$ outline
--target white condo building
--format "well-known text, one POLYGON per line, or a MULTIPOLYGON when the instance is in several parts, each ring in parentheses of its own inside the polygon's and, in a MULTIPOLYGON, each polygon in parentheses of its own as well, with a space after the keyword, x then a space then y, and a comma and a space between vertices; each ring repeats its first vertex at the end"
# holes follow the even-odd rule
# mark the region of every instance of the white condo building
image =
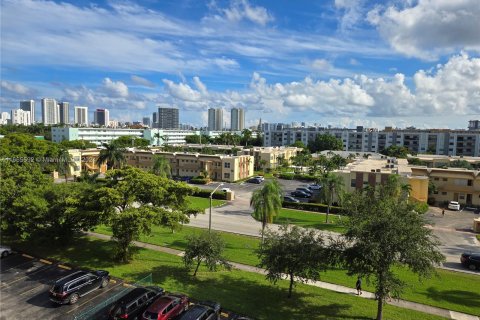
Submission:
POLYGON ((58 124, 60 119, 59 111, 59 107, 56 100, 54 99, 48 98, 44 98, 41 100, 42 108, 42 121, 45 125, 58 124))
POLYGON ((2 112, 0 115, 0 125, 4 125, 8 124, 8 123, 11 118, 9 113, 7 112, 2 112))
POLYGON ((30 112, 30 117, 31 123, 35 123, 35 101, 33 100, 23 100, 25 101, 20 101, 20 109, 30 112))
POLYGON ((70 117, 69 106, 69 102, 61 102, 58 104, 59 108, 59 122, 62 124, 70 124, 70 117))
POLYGON ((209 108, 208 111, 208 130, 211 131, 222 131, 223 129, 223 109, 219 108, 217 109, 213 108, 209 108))
POLYGON ((245 127, 245 114, 244 109, 240 108, 232 108, 231 111, 231 130, 234 131, 242 131, 245 127))
POLYGON ((31 112, 20 109, 15 109, 11 111, 11 122, 12 124, 16 124, 28 126, 32 124, 31 121, 31 112))
POLYGON ((82 125, 87 126, 88 124, 88 107, 76 106, 74 108, 74 124, 82 125))

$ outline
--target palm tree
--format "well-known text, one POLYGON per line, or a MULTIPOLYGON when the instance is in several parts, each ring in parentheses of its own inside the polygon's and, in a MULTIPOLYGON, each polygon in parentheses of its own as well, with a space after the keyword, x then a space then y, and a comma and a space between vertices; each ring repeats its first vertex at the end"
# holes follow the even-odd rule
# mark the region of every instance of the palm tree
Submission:
POLYGON ((271 180, 266 182, 262 188, 254 191, 250 200, 250 204, 253 208, 253 217, 256 219, 261 221, 262 225, 261 237, 262 245, 264 241, 264 231, 267 223, 272 223, 274 216, 278 215, 280 210, 282 207, 282 194, 283 192, 280 185, 277 180, 271 180))
POLYGON ((76 164, 73 160, 72 156, 68 151, 68 149, 61 149, 59 155, 59 160, 57 164, 57 168, 59 172, 60 172, 64 175, 66 184, 68 181, 68 175, 70 172, 71 168, 76 166, 76 164))
POLYGON ((154 158, 152 171, 154 174, 163 178, 170 178, 171 176, 171 169, 170 162, 165 157, 157 155, 155 155, 154 158))
POLYGON ((93 173, 91 174, 87 171, 82 171, 81 174, 80 178, 82 182, 85 182, 89 184, 95 184, 96 182, 96 180, 100 174, 100 172, 93 173))
POLYGON ((263 172, 264 175, 265 173, 265 167, 267 163, 267 161, 263 159, 261 159, 259 163, 261 168, 263 172))
POLYGON ((321 192, 321 196, 327 203, 326 223, 328 223, 328 219, 330 211, 331 206, 335 197, 338 197, 341 193, 344 186, 342 177, 336 174, 328 172, 320 178, 318 182, 322 185, 321 192))
POLYGON ((156 139, 157 139, 157 146, 159 146, 160 142, 159 144, 160 139, 161 139, 165 138, 159 134, 161 133, 156 132, 158 133, 156 133, 152 136, 156 139))
POLYGON ((247 146, 252 136, 252 132, 248 129, 243 129, 241 133, 242 133, 243 138, 245 142, 245 146, 247 146))
POLYGON ((125 149, 119 147, 114 144, 108 144, 104 143, 103 145, 104 149, 101 150, 97 159, 96 163, 99 167, 105 163, 107 164, 107 169, 110 168, 117 167, 121 168, 125 164, 126 160, 124 153, 125 149))

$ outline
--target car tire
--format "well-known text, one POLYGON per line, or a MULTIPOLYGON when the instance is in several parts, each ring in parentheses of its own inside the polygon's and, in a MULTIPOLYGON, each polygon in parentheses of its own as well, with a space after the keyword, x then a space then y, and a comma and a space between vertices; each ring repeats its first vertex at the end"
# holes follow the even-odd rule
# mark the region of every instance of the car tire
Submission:
POLYGON ((108 279, 104 278, 106 279, 103 279, 101 283, 100 288, 105 288, 108 284, 109 283, 108 279))
POLYGON ((75 304, 78 300, 79 299, 79 295, 77 293, 73 293, 70 297, 69 300, 69 304, 71 305, 75 304))
POLYGON ((476 266, 473 264, 469 264, 468 268, 473 271, 474 270, 476 270, 476 266))
POLYGON ((9 252, 8 251, 4 251, 3 253, 2 251, 1 257, 4 258, 8 256, 9 254, 9 252))

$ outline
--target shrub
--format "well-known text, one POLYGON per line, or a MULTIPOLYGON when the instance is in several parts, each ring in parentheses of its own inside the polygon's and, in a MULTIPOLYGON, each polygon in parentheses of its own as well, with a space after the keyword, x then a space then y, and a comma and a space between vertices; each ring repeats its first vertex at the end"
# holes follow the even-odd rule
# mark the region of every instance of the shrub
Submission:
POLYGON ((316 179, 316 177, 312 175, 304 174, 295 174, 294 177, 295 179, 300 180, 315 181, 316 179))
MULTIPOLYGON (((209 198, 210 196, 211 191, 201 189, 199 190, 193 194, 193 196, 205 198, 209 198)), ((226 192, 216 191, 212 196, 213 199, 224 200, 226 200, 226 192)))
MULTIPOLYGON (((324 204, 312 203, 303 203, 301 202, 297 203, 283 202, 282 207, 287 208, 300 210, 316 212, 326 213, 327 209, 328 206, 324 204)), ((337 214, 343 214, 344 212, 343 208, 334 206, 333 205, 330 209, 330 213, 337 214)))
POLYGON ((293 180, 295 176, 295 174, 293 173, 281 173, 277 176, 281 179, 289 180, 293 180))
POLYGON ((200 178, 196 177, 197 178, 192 178, 189 182, 193 184, 201 184, 205 185, 205 184, 209 183, 209 179, 204 178, 200 178))

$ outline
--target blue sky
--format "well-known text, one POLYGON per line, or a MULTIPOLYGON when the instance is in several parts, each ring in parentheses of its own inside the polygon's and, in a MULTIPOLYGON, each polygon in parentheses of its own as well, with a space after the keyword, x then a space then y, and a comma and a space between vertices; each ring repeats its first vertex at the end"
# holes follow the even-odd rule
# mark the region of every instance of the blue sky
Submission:
MULTIPOLYGON (((111 118, 123 121, 134 121, 152 113, 157 106, 174 106, 180 108, 180 122, 199 126, 206 125, 206 110, 210 107, 244 107, 248 125, 257 124, 260 117, 265 122, 289 122, 294 121, 346 127, 361 125, 381 128, 386 125, 404 127, 412 125, 422 128, 465 128, 468 120, 480 118, 480 9, 477 0, 421 0, 368 1, 364 0, 299 1, 255 1, 251 0, 211 1, 178 0, 174 1, 61 1, 3 0, 1 6, 1 30, 2 44, 0 104, 3 112, 17 107, 20 99, 35 99, 38 107, 41 97, 50 97, 76 105, 111 109, 111 118)), ((229 112, 224 112, 225 122, 229 122, 229 112)))

